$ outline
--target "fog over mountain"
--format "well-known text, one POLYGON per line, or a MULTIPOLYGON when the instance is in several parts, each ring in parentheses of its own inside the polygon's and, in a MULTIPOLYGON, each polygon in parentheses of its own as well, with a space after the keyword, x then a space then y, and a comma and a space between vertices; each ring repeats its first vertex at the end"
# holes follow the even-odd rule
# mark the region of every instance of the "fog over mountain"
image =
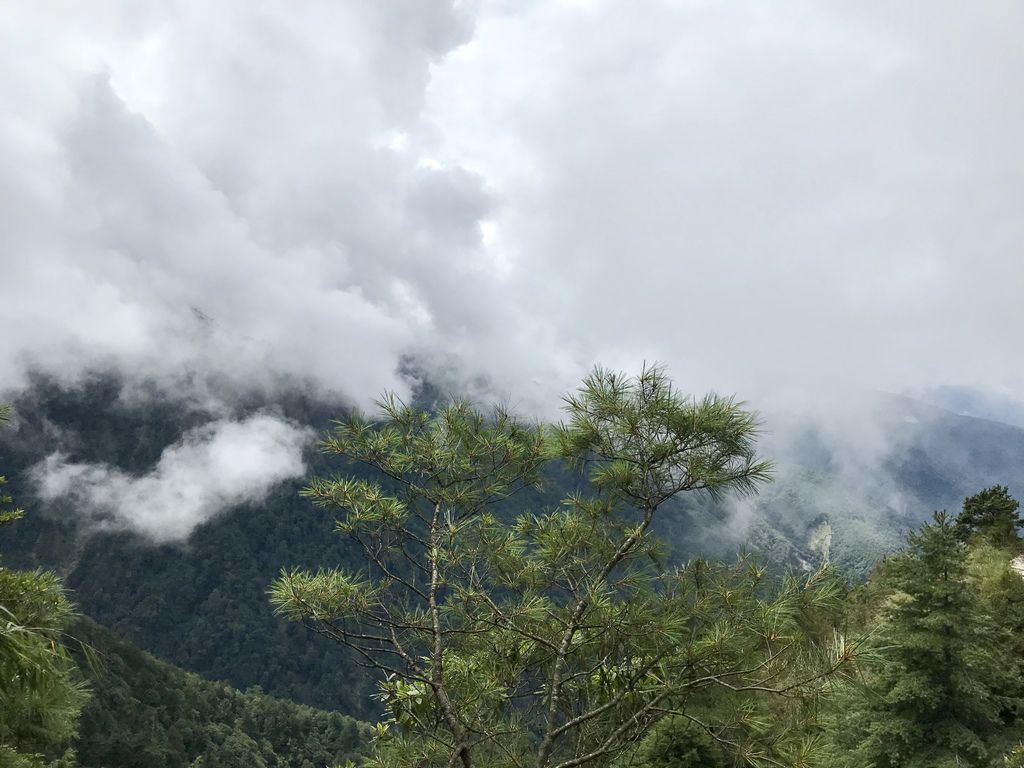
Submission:
MULTIPOLYGON (((827 3, 536 1, 188 2, 76 3, 48 1, 0 7, 0 277, 3 281, 0 387, 11 396, 26 387, 34 370, 72 384, 97 371, 115 371, 134 385, 132 397, 179 397, 213 413, 204 445, 246 427, 230 409, 235 395, 301 385, 338 401, 365 403, 386 388, 408 392, 418 378, 478 396, 505 398, 527 414, 556 414, 559 396, 596 362, 630 370, 660 359, 685 390, 735 392, 771 413, 813 423, 863 475, 893 450, 886 420, 873 419, 872 391, 946 394, 944 405, 987 403, 983 416, 1015 418, 1024 400, 1024 359, 1014 354, 1021 304, 1024 178, 1021 26, 1024 8, 1008 0, 969 6, 958 4, 827 3)), ((108 467, 78 468, 96 498, 137 499, 175 472, 162 458, 149 475, 129 478, 108 467)), ((236 497, 212 481, 199 489, 195 510, 212 510, 236 497)), ((804 432, 779 419, 770 438, 782 453, 804 432)), ((299 474, 296 453, 286 446, 269 477, 299 474)), ((299 441, 297 428, 277 419, 274 433, 299 441)), ((51 482, 73 469, 53 458, 51 482)), ((189 444, 173 455, 189 466, 189 444)))
POLYGON ((69 497, 80 514, 112 514, 114 526, 129 526, 158 542, 187 538, 194 528, 222 509, 242 503, 263 501, 270 489, 281 481, 302 475, 306 469, 301 450, 312 436, 310 431, 266 415, 256 415, 242 421, 215 421, 186 433, 181 440, 166 448, 151 472, 141 476, 133 476, 104 464, 69 462, 61 453, 53 453, 34 468, 41 500, 49 501, 69 497))

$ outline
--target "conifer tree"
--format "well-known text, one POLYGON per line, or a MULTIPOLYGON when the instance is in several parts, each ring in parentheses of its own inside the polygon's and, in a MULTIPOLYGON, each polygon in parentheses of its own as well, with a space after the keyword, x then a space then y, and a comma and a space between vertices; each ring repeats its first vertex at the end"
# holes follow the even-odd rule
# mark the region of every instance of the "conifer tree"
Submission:
POLYGON ((961 512, 956 521, 956 528, 958 536, 965 541, 973 534, 981 534, 997 546, 1008 546, 1018 541, 1018 530, 1024 522, 1018 512, 1020 503, 1010 495, 1007 486, 995 485, 965 499, 961 512))
POLYGON ((959 540, 957 528, 947 513, 936 513, 931 522, 909 536, 905 552, 886 563, 878 577, 887 596, 878 632, 885 651, 866 688, 849 692, 832 726, 837 745, 836 764, 882 768, 935 768, 939 766, 985 766, 1005 737, 1005 723, 1001 716, 1011 704, 999 691, 1005 688, 1004 675, 1015 674, 1007 637, 989 615, 977 588, 968 575, 965 545, 959 540))
POLYGON ((644 739, 628 760, 623 760, 614 768, 726 768, 732 761, 710 734, 681 717, 670 717, 660 722, 644 739))
POLYGON ((679 570, 666 570, 660 544, 650 531, 663 504, 685 492, 753 492, 768 476, 770 466, 756 455, 757 418, 729 398, 681 396, 660 368, 648 368, 635 378, 597 369, 566 402, 567 421, 552 431, 523 424, 500 409, 488 415, 457 401, 431 415, 389 398, 381 403, 383 419, 374 423, 354 414, 323 442, 325 451, 369 465, 381 473, 381 483, 340 476, 314 480, 305 493, 319 504, 342 512, 337 527, 364 548, 366 570, 287 571, 272 586, 271 597, 278 610, 349 647, 382 676, 381 698, 391 717, 381 730, 372 764, 383 767, 570 768, 602 765, 636 746, 657 722, 670 715, 701 729, 719 746, 747 751, 749 765, 770 765, 768 754, 737 739, 750 729, 737 709, 707 707, 709 692, 794 694, 826 676, 845 657, 807 652, 800 625, 802 610, 836 598, 827 578, 792 579, 773 587, 749 562, 722 568, 698 560, 679 570), (547 463, 555 459, 583 473, 581 488, 553 509, 521 509, 516 493, 537 484, 547 463))

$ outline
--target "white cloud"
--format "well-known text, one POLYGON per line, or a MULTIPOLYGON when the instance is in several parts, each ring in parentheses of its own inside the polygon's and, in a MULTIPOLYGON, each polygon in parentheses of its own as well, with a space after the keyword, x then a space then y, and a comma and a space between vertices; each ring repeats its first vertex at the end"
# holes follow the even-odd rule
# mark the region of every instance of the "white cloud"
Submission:
POLYGON ((404 384, 397 371, 403 355, 459 352, 461 336, 496 332, 519 313, 502 293, 502 278, 489 268, 478 223, 496 204, 483 179, 456 166, 423 168, 418 155, 380 141, 416 130, 430 67, 471 33, 472 15, 459 4, 415 1, 398 3, 218 4, 182 2, 62 7, 58 20, 51 5, 2 9, 0 88, 8 105, 0 121, 0 272, 6 288, 0 319, 19 330, 0 350, 0 389, 20 386, 33 366, 71 380, 90 368, 114 367, 132 378, 151 378, 180 389, 183 381, 214 377, 243 386, 263 386, 281 376, 306 380, 361 401, 404 384))
MULTIPOLYGON (((297 378, 361 401, 406 384, 398 369, 410 357, 441 386, 508 397, 515 406, 547 416, 593 362, 635 370, 643 359, 666 361, 683 389, 736 392, 768 408, 824 411, 837 434, 862 425, 846 406, 845 389, 920 391, 943 387, 999 392, 1001 398, 1024 402, 1024 361, 1013 353, 1024 312, 1018 293, 1024 278, 1024 182, 1021 5, 1007 0, 988 3, 678 2, 483 2, 432 0, 280 3, 165 1, 71 3, 56 0, 0 7, 0 278, 3 282, 0 390, 21 387, 32 367, 71 380, 102 367, 200 397, 297 378)), ((877 424, 850 443, 881 450, 877 424)))
POLYGON ((259 502, 279 482, 305 474, 303 449, 313 438, 310 430, 268 415, 255 415, 243 421, 218 420, 186 433, 179 442, 165 449, 156 465, 145 475, 135 476, 104 464, 70 463, 62 454, 53 454, 31 470, 41 499, 50 502, 67 502, 76 513, 101 525, 131 528, 159 542, 185 539, 196 527, 221 512, 244 502, 259 502))
POLYGON ((1024 103, 1012 96, 1020 90, 1024 59, 1017 32, 1024 17, 1020 4, 1004 1, 969 8, 956 3, 690 2, 627 4, 494 3, 486 5, 472 42, 448 56, 429 85, 428 108, 447 162, 459 161, 485 177, 504 202, 493 218, 516 251, 515 278, 537 312, 559 326, 559 341, 582 357, 634 367, 644 357, 666 360, 688 388, 736 391, 762 399, 847 386, 901 390, 940 382, 988 388, 1007 386, 1024 397, 1024 364, 1011 351, 1024 311, 1016 296, 1024 276, 1024 222, 1016 202, 1024 197, 1024 103))
POLYGON ((1021 278, 1024 108, 1016 98, 1024 54, 1016 38, 1023 11, 1007 0, 968 10, 958 4, 653 2, 640 13, 630 4, 510 2, 444 2, 263 4, 179 2, 8 4, 0 13, 0 260, 6 292, 0 315, 10 333, 0 351, 0 388, 20 385, 29 366, 72 377, 93 366, 176 383, 213 377, 247 386, 295 376, 361 400, 403 384, 398 361, 411 354, 436 377, 487 387, 543 411, 595 361, 633 368, 644 358, 667 360, 685 387, 734 391, 761 398, 844 385, 904 391, 940 385, 992 387, 1024 395, 1024 364, 1008 352, 1024 313, 1015 293, 1021 278))

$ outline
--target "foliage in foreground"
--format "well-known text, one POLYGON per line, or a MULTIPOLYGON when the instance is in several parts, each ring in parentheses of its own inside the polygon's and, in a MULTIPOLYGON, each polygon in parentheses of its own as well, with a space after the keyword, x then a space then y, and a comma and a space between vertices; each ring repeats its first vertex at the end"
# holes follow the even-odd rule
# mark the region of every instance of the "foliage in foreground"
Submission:
POLYGON ((337 527, 363 547, 368 570, 287 570, 271 589, 276 609, 356 651, 366 665, 384 675, 380 696, 392 719, 381 731, 371 764, 381 766, 534 766, 544 768, 603 765, 630 752, 658 723, 669 716, 700 729, 720 747, 757 766, 805 753, 809 745, 795 727, 824 681, 852 658, 857 645, 837 640, 833 627, 843 589, 824 572, 774 585, 746 561, 732 568, 695 561, 681 569, 665 569, 663 547, 650 531, 662 505, 685 492, 751 493, 768 478, 770 466, 756 456, 757 418, 730 399, 713 396, 693 400, 676 392, 662 370, 651 367, 635 378, 597 369, 566 402, 567 421, 551 432, 522 423, 500 409, 489 415, 457 401, 430 415, 388 397, 378 423, 354 414, 323 442, 324 451, 372 466, 388 479, 387 485, 344 476, 313 480, 305 493, 321 505, 342 511, 337 527), (579 471, 580 490, 552 509, 498 515, 492 508, 538 482, 543 466, 558 460, 579 471), (762 718, 764 696, 794 702, 769 721, 762 718))
POLYGON ((975 535, 968 544, 962 540, 964 528, 945 513, 936 513, 932 521, 909 535, 906 550, 882 565, 867 590, 875 609, 868 619, 885 650, 868 670, 862 686, 849 687, 836 704, 827 725, 835 747, 833 764, 882 768, 931 768, 937 766, 1003 766, 1003 755, 1020 737, 1024 684, 1021 635, 1024 630, 1024 580, 1009 567, 1017 538, 1016 528, 1007 529, 1007 511, 1013 514, 1017 505, 1000 486, 968 498, 959 520, 972 519, 975 535), (996 547, 994 540, 1010 547, 996 547))

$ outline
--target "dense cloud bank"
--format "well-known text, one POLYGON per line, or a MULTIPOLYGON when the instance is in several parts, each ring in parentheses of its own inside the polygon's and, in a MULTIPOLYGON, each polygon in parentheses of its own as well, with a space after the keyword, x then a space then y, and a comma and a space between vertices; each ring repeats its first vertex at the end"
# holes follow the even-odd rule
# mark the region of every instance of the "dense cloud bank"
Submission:
POLYGON ((737 3, 572 1, 224 2, 65 3, 55 0, 0 8, 0 278, 3 282, 0 390, 23 388, 33 368, 70 383, 102 369, 213 406, 228 393, 297 381, 360 403, 387 389, 409 390, 411 370, 445 389, 501 398, 543 417, 594 362, 635 370, 643 360, 664 360, 684 389, 735 392, 766 408, 812 415, 866 464, 886 438, 845 396, 858 390, 986 392, 1017 414, 1024 390, 1024 362, 1013 353, 1021 309, 1024 177, 1021 27, 1024 9, 1008 0, 968 8, 959 3, 737 3))
MULTIPOLYGON (((476 349, 530 328, 527 312, 508 295, 484 248, 480 224, 497 204, 484 179, 457 166, 442 167, 393 148, 398 135, 419 129, 421 108, 431 66, 472 34, 472 14, 447 2, 222 4, 191 3, 76 6, 5 7, 2 86, 8 107, 0 121, 0 218, 5 327, 18 329, 0 349, 1 387, 18 387, 31 367, 72 380, 89 369, 109 367, 129 377, 163 381, 171 389, 213 377, 259 387, 285 375, 364 401, 387 388, 405 388, 399 361, 413 356, 453 370, 476 349)), ((517 361, 526 359, 525 339, 503 346, 517 361)))
POLYGON ((1024 22, 1024 6, 1000 0, 980 8, 956 3, 680 2, 634 4, 603 2, 486 4, 472 41, 451 54, 432 80, 428 105, 451 154, 481 174, 510 201, 497 215, 497 231, 517 257, 514 268, 556 287, 550 311, 582 335, 588 355, 633 366, 643 357, 665 359, 692 389, 715 388, 778 399, 843 386, 894 391, 953 383, 1024 394, 1024 364, 1012 354, 1014 329, 1024 318, 1018 301, 1024 228, 1018 202, 1024 197, 1024 102, 1012 96, 1020 90, 1024 58, 1017 31, 1024 22))

